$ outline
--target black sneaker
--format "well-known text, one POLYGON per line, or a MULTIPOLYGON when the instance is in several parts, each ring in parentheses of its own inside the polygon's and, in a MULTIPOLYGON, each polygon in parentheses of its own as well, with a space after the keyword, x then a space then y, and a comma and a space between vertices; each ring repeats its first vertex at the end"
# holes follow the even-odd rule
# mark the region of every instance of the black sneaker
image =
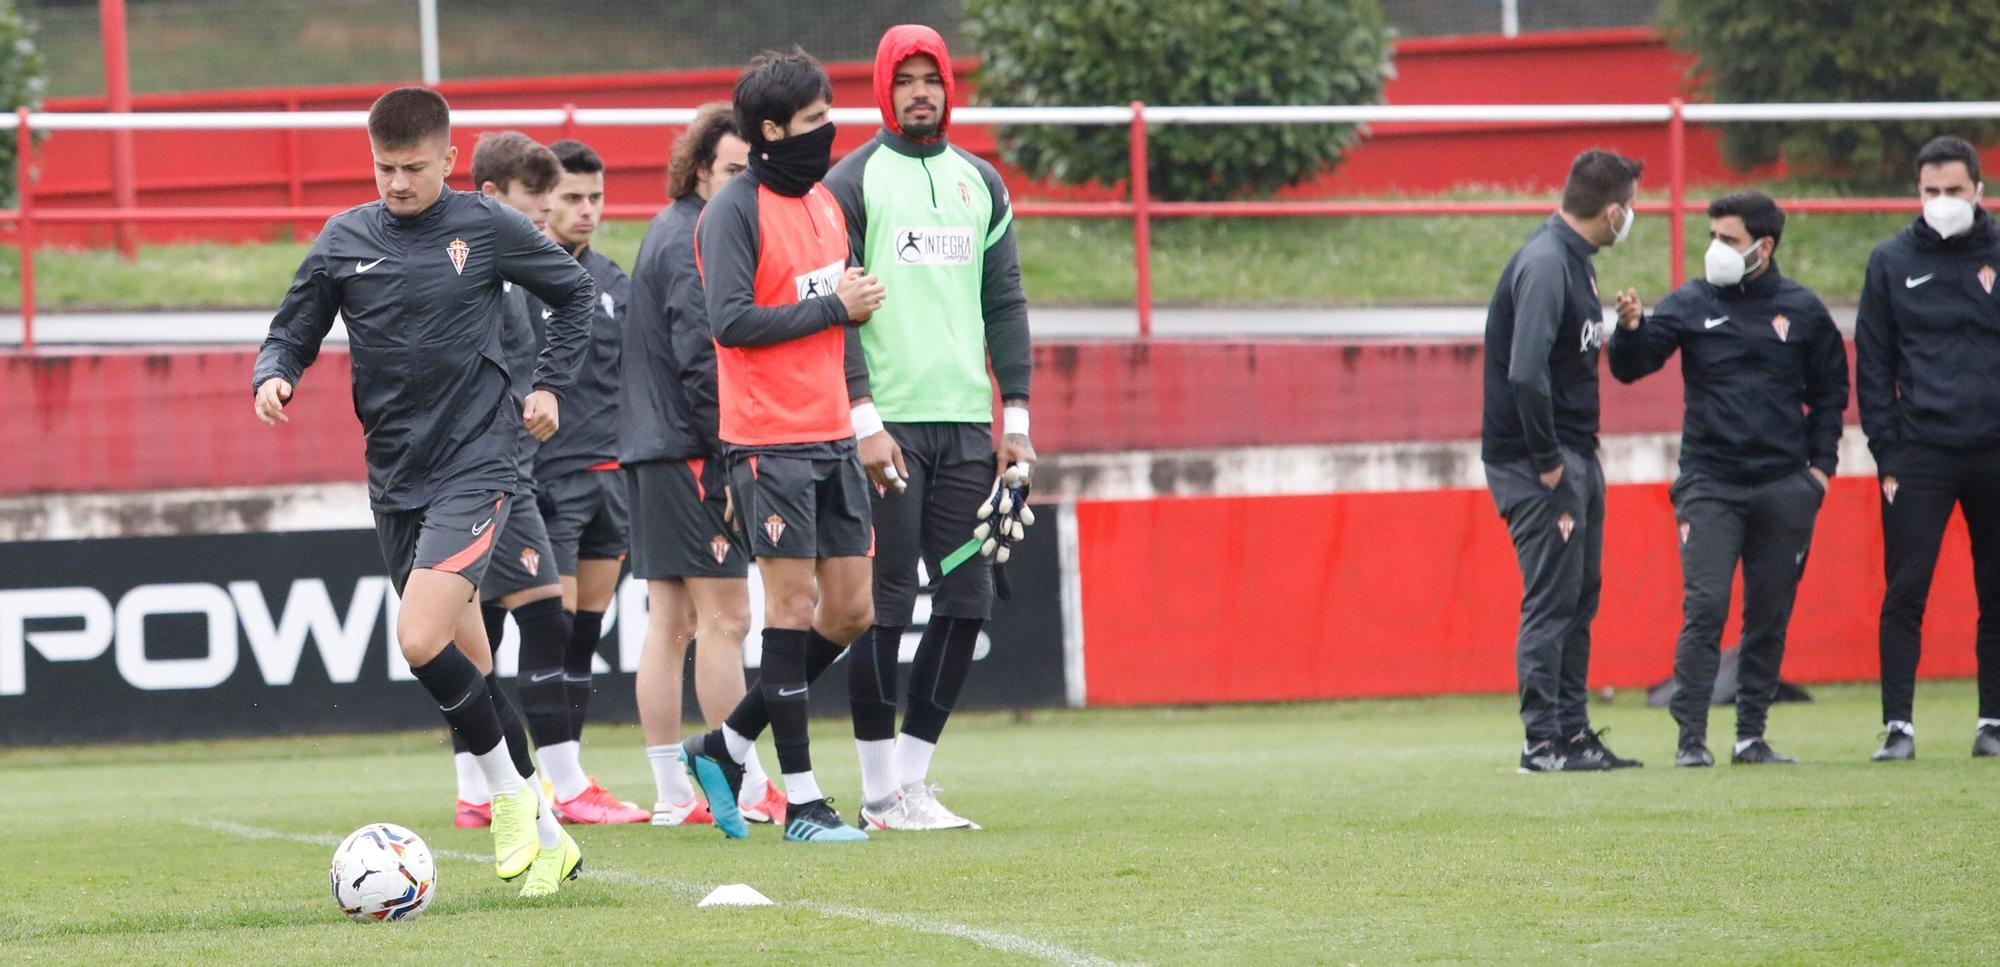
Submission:
POLYGON ((1608 729, 1591 730, 1587 728, 1569 740, 1569 759, 1601 763, 1593 768, 1612 769, 1634 768, 1643 766, 1643 761, 1619 757, 1602 742, 1601 737, 1608 729))
POLYGON ((1602 765, 1585 765, 1572 760, 1565 746, 1553 739, 1543 739, 1520 747, 1520 770, 1524 776, 1533 773, 1572 773, 1602 769, 1602 765))
POLYGON ((1706 746, 1702 743, 1697 741, 1684 744, 1680 747, 1675 763, 1676 767, 1695 768, 1701 768, 1712 767, 1715 763, 1714 757, 1706 746))
POLYGON ((1763 738, 1759 737, 1751 741, 1749 745, 1736 749, 1731 758, 1732 764, 1749 765, 1781 765, 1796 764, 1796 758, 1781 754, 1774 750, 1763 738))
POLYGON ((1913 760, 1915 756, 1913 733, 1900 729, 1890 729, 1883 733, 1884 745, 1870 757, 1875 762, 1913 760))
POLYGON ((2000 725, 1987 725, 1977 728, 1972 754, 1975 757, 2000 757, 2000 725))

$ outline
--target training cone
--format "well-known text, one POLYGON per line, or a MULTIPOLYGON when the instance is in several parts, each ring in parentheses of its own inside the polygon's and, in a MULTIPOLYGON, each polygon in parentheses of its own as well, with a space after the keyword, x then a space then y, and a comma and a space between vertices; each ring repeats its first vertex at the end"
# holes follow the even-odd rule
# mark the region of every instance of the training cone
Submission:
POLYGON ((739 883, 721 886, 714 890, 698 903, 698 907, 727 906, 755 906, 774 905, 773 901, 748 885, 739 883))

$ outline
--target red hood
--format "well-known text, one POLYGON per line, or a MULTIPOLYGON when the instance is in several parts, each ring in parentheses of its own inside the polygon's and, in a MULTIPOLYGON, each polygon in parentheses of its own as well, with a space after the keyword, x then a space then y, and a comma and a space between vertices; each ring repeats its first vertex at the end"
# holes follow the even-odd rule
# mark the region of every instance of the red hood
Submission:
POLYGON ((884 35, 879 45, 874 65, 873 90, 885 126, 898 136, 905 136, 892 108, 891 91, 896 67, 913 55, 922 54, 930 56, 938 63, 943 82, 944 102, 940 107, 939 131, 941 137, 948 129, 952 102, 955 96, 955 81, 948 50, 942 37, 933 29, 925 25, 905 24, 891 27, 884 35))

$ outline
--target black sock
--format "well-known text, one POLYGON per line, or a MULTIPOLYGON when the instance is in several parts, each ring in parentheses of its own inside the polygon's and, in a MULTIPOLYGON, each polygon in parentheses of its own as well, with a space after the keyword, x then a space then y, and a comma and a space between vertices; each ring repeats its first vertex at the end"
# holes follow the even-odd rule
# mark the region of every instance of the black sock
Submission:
POLYGON ((807 716, 808 677, 806 657, 808 632, 803 630, 767 628, 763 634, 763 655, 759 689, 769 716, 781 772, 787 774, 809 771, 811 766, 807 716))
POLYGON ((851 714, 855 739, 865 741, 894 739, 897 712, 896 697, 898 678, 897 656, 904 627, 877 625, 870 629, 850 647, 848 678, 851 714))
MULTIPOLYGON (((761 673, 759 677, 749 684, 745 697, 726 719, 727 726, 741 736, 755 740, 771 725, 771 715, 761 686, 764 679, 761 673)), ((805 663, 805 673, 808 682, 817 680, 834 662, 845 649, 813 631, 801 633, 807 635, 805 663)))
POLYGON ((505 619, 507 614, 506 609, 496 604, 481 604, 481 613, 491 652, 497 656, 500 650, 504 636, 505 619))
POLYGON ((513 612, 520 634, 518 685, 529 732, 538 748, 573 740, 572 717, 565 679, 566 652, 571 634, 570 618, 557 596, 523 604, 513 612))
POLYGON ((448 733, 452 746, 454 754, 461 753, 469 753, 470 750, 462 735, 456 730, 448 728, 448 733))
POLYGON ((517 772, 524 779, 534 776, 536 770, 529 743, 513 704, 500 684, 496 672, 485 676, 488 695, 517 772))
POLYGON ((411 670, 436 702, 453 731, 459 735, 467 751, 479 756, 491 751, 502 741, 503 734, 492 704, 484 695, 487 686, 475 667, 454 644, 447 643, 443 650, 428 662, 411 670))
POLYGON ((968 674, 982 624, 978 619, 933 616, 922 637, 914 658, 903 733, 933 744, 937 742, 968 674))
POLYGON ((822 635, 815 629, 806 630, 805 668, 808 683, 816 681, 840 656, 848 647, 844 644, 837 644, 822 635))
POLYGON ((603 612, 579 610, 575 612, 563 659, 564 679, 570 717, 570 733, 573 739, 580 739, 591 690, 592 664, 602 633, 603 612))

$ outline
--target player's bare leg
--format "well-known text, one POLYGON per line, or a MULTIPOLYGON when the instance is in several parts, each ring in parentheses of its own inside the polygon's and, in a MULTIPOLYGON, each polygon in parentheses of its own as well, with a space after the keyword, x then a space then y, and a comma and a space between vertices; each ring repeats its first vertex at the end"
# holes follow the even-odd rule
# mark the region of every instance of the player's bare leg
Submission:
MULTIPOLYGON (((703 721, 712 728, 720 726, 729 713, 747 695, 742 652, 749 630, 749 599, 747 578, 686 578, 686 587, 693 601, 695 628, 695 690, 703 721)), ((754 747, 743 762, 745 771, 739 803, 747 820, 753 823, 784 823, 786 799, 767 774, 754 747)))

